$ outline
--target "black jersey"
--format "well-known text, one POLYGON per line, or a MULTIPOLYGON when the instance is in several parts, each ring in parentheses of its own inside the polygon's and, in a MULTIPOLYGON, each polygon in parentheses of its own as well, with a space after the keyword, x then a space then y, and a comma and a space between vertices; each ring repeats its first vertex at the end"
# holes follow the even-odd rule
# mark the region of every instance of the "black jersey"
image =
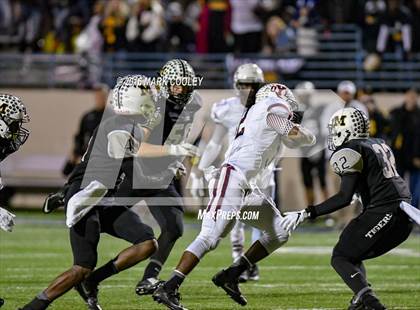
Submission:
POLYGON ((93 180, 99 181, 109 189, 114 189, 123 176, 127 174, 132 175, 131 172, 133 168, 133 157, 137 152, 143 136, 142 128, 134 116, 115 115, 100 124, 95 130, 90 140, 87 150, 83 156, 81 162, 76 166, 69 179, 69 183, 83 179, 82 187, 86 186, 93 180), (118 147, 122 150, 120 154, 116 154, 120 151, 115 151, 118 147))
POLYGON ((407 183, 403 179, 397 172, 395 164, 395 159, 391 149, 382 139, 372 138, 366 139, 357 139, 351 140, 340 147, 332 154, 330 161, 331 166, 336 173, 341 176, 350 173, 361 173, 356 190, 361 196, 364 208, 371 208, 391 203, 392 202, 411 199, 411 197, 407 183))
MULTIPOLYGON (((179 144, 184 142, 189 133, 195 114, 201 107, 201 99, 197 93, 194 93, 191 101, 186 105, 176 104, 167 100, 158 101, 158 106, 161 112, 164 116, 160 125, 153 130, 148 140, 149 143, 158 145, 169 144, 179 144)), ((167 169, 169 164, 175 161, 177 157, 171 156, 167 156, 162 158, 142 159, 148 171, 153 174, 167 169)))
POLYGON ((7 156, 15 152, 16 150, 17 149, 13 149, 10 139, 8 139, 0 138, 0 162, 4 160, 7 156))

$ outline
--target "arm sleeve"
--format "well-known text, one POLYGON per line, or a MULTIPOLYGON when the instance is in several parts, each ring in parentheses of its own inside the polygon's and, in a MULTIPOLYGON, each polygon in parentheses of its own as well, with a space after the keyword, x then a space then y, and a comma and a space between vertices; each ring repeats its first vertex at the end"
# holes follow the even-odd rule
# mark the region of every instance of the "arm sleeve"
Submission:
POLYGON ((215 129, 214 131, 211 139, 207 145, 204 151, 198 166, 198 169, 202 170, 210 166, 215 160, 219 154, 222 147, 222 142, 224 137, 226 133, 226 129, 222 125, 216 124, 215 129))
POLYGON ((352 173, 350 174, 346 174, 341 177, 341 183, 339 192, 333 196, 322 203, 314 206, 308 206, 307 210, 309 217, 313 219, 319 216, 331 213, 347 206, 350 204, 354 193, 356 189, 357 182, 360 175, 359 173, 352 173))
POLYGON ((279 135, 286 136, 287 136, 290 131, 290 130, 296 125, 286 118, 274 113, 268 113, 266 119, 267 125, 276 131, 279 135))
POLYGON ((118 159, 135 156, 139 148, 140 144, 129 132, 122 130, 116 130, 108 133, 108 144, 107 148, 108 154, 111 158, 118 159))

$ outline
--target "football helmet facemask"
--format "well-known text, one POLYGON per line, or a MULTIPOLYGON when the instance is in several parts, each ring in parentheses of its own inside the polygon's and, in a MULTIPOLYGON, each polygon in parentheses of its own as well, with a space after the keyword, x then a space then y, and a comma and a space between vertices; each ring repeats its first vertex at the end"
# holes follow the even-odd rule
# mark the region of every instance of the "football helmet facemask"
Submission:
POLYGON ((334 113, 331 118, 328 124, 329 133, 328 138, 328 147, 330 150, 334 150, 345 143, 353 139, 364 139, 369 137, 369 121, 366 115, 361 111, 357 109, 352 107, 347 107, 349 108, 344 108, 334 113))
POLYGON ((13 95, 7 94, 0 94, 0 138, 6 140, 10 142, 9 146, 12 151, 16 151, 21 145, 25 143, 29 135, 29 130, 22 127, 23 123, 28 123, 30 120, 25 107, 21 99, 13 95))

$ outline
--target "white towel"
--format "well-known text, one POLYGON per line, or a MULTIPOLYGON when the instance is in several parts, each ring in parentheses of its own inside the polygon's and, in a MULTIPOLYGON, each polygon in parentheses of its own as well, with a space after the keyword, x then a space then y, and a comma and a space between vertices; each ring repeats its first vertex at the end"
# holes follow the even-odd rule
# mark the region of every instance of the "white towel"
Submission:
POLYGON ((420 225, 420 210, 408 203, 403 201, 403 202, 400 203, 400 208, 414 221, 419 225, 420 225))

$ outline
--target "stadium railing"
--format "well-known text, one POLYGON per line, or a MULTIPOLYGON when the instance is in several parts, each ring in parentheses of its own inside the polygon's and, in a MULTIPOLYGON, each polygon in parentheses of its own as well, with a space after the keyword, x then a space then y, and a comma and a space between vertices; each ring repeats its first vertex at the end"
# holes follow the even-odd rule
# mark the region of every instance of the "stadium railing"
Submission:
POLYGON ((204 75, 203 88, 229 88, 231 84, 231 76, 236 65, 247 60, 259 63, 268 73, 269 80, 286 80, 289 86, 293 87, 300 81, 311 80, 317 88, 326 88, 335 89, 340 80, 352 80, 359 86, 368 86, 377 91, 400 91, 420 84, 420 55, 415 55, 409 60, 403 60, 396 54, 383 54, 382 64, 377 71, 367 72, 363 70, 363 61, 366 56, 362 46, 362 34, 360 29, 353 25, 335 25, 327 32, 322 29, 318 29, 317 36, 316 52, 309 56, 303 56, 293 52, 271 55, 251 54, 247 55, 221 54, 140 53, 132 53, 120 52, 102 55, 98 60, 79 54, 65 55, 0 53, 0 87, 35 87, 44 88, 61 87, 70 88, 87 86, 98 79, 112 86, 118 76, 129 74, 144 74, 148 76, 155 75, 164 62, 175 57, 189 59, 198 74, 204 75))

